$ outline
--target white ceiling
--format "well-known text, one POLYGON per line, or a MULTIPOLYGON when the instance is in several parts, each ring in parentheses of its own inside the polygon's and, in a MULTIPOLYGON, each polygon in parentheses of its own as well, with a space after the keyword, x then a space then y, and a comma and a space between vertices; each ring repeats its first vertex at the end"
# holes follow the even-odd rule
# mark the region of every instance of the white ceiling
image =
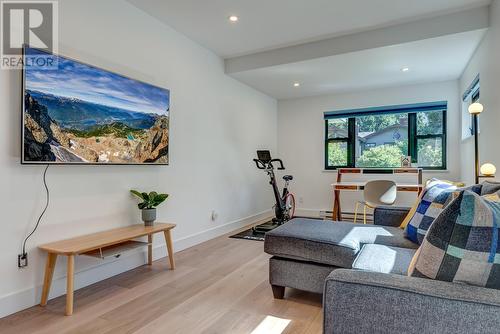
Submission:
POLYGON ((278 99, 284 99, 375 88, 457 79, 461 74, 484 35, 485 29, 468 32, 414 42, 350 53, 329 57, 235 73, 231 75, 254 88, 278 99), (300 88, 293 87, 293 82, 300 82, 300 88), (411 70, 403 73, 401 69, 408 66, 411 70))
POLYGON ((132 4, 225 58, 291 45, 388 25, 482 5, 490 3, 490 0, 127 0, 132 4), (238 23, 232 24, 226 18, 233 13, 241 18, 238 23))
POLYGON ((488 26, 488 5, 491 0, 126 0, 135 6, 225 58, 226 73, 268 95, 280 99, 285 99, 402 85, 458 79, 484 35, 488 26), (241 19, 236 23, 232 23, 227 19, 231 15, 238 15, 241 19), (401 72, 402 67, 409 67, 411 71, 401 72), (300 87, 293 87, 293 82, 300 82, 300 87))

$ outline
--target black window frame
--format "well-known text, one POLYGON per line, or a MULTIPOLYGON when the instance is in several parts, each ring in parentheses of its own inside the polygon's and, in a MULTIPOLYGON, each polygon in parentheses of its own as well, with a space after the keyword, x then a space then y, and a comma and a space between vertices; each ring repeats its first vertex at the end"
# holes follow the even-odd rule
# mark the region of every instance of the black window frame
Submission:
MULTIPOLYGON (((357 168, 355 159, 356 145, 356 118, 361 116, 404 113, 408 114, 408 155, 412 157, 412 163, 418 163, 418 141, 420 140, 441 138, 442 147, 442 166, 418 166, 425 170, 447 170, 447 102, 445 101, 416 104, 362 109, 349 111, 331 112, 325 113, 324 121, 325 123, 325 147, 324 162, 325 170, 335 170, 341 168, 357 168), (418 134, 417 123, 417 114, 421 112, 435 112, 442 111, 442 130, 440 134, 418 134), (343 142, 347 143, 347 165, 343 166, 332 166, 328 164, 328 148, 329 144, 335 142, 343 142), (328 123, 330 119, 348 118, 348 137, 340 138, 328 138, 328 123)), ((381 167, 372 167, 376 169, 381 167)))
MULTIPOLYGON (((469 105, 473 103, 478 102, 480 99, 481 94, 480 93, 480 78, 479 74, 478 74, 473 81, 469 86, 462 96, 463 103, 464 102, 469 102, 468 106, 469 105)), ((470 127, 469 125, 470 136, 474 136, 475 130, 473 127, 473 115, 470 115, 470 127)), ((461 112, 467 112, 467 110, 463 111, 461 112)), ((478 130, 479 128, 479 123, 478 124, 478 130)), ((478 121, 479 122, 479 118, 478 121)))
MULTIPOLYGON (((329 165, 328 164, 328 147, 330 143, 347 143, 347 165, 355 164, 355 138, 351 135, 355 130, 355 118, 348 118, 348 137, 328 138, 328 119, 325 119, 325 166, 329 165)), ((333 170, 334 169, 346 167, 347 166, 334 166, 333 170)), ((340 118, 347 118, 345 117, 337 117, 340 118)))

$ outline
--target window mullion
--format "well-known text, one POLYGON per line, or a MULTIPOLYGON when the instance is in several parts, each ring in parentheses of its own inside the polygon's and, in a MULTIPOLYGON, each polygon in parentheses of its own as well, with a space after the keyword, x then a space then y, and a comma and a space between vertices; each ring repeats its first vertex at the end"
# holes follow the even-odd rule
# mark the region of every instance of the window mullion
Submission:
POLYGON ((408 155, 411 156, 412 163, 417 163, 418 159, 417 154, 417 120, 416 113, 409 113, 408 116, 408 155))
POLYGON ((348 163, 348 167, 355 167, 355 163, 356 141, 356 118, 353 117, 348 119, 348 160, 347 158, 348 163))

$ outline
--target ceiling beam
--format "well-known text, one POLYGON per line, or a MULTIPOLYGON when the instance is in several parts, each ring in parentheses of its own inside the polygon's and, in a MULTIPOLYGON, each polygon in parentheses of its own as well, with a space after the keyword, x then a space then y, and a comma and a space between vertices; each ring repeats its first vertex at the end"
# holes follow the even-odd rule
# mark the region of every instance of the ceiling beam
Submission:
POLYGON ((411 42, 470 31, 489 28, 489 5, 458 12, 420 20, 390 26, 312 42, 236 57, 225 59, 225 69, 228 74, 285 64, 332 56, 369 49, 377 48, 411 42))

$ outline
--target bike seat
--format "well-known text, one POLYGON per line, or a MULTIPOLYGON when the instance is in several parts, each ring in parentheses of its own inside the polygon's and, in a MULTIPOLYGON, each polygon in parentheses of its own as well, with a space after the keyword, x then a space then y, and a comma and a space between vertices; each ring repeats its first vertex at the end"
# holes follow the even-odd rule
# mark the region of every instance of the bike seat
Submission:
POLYGON ((289 181, 293 180, 293 176, 291 175, 287 175, 283 176, 283 178, 285 181, 289 181))

